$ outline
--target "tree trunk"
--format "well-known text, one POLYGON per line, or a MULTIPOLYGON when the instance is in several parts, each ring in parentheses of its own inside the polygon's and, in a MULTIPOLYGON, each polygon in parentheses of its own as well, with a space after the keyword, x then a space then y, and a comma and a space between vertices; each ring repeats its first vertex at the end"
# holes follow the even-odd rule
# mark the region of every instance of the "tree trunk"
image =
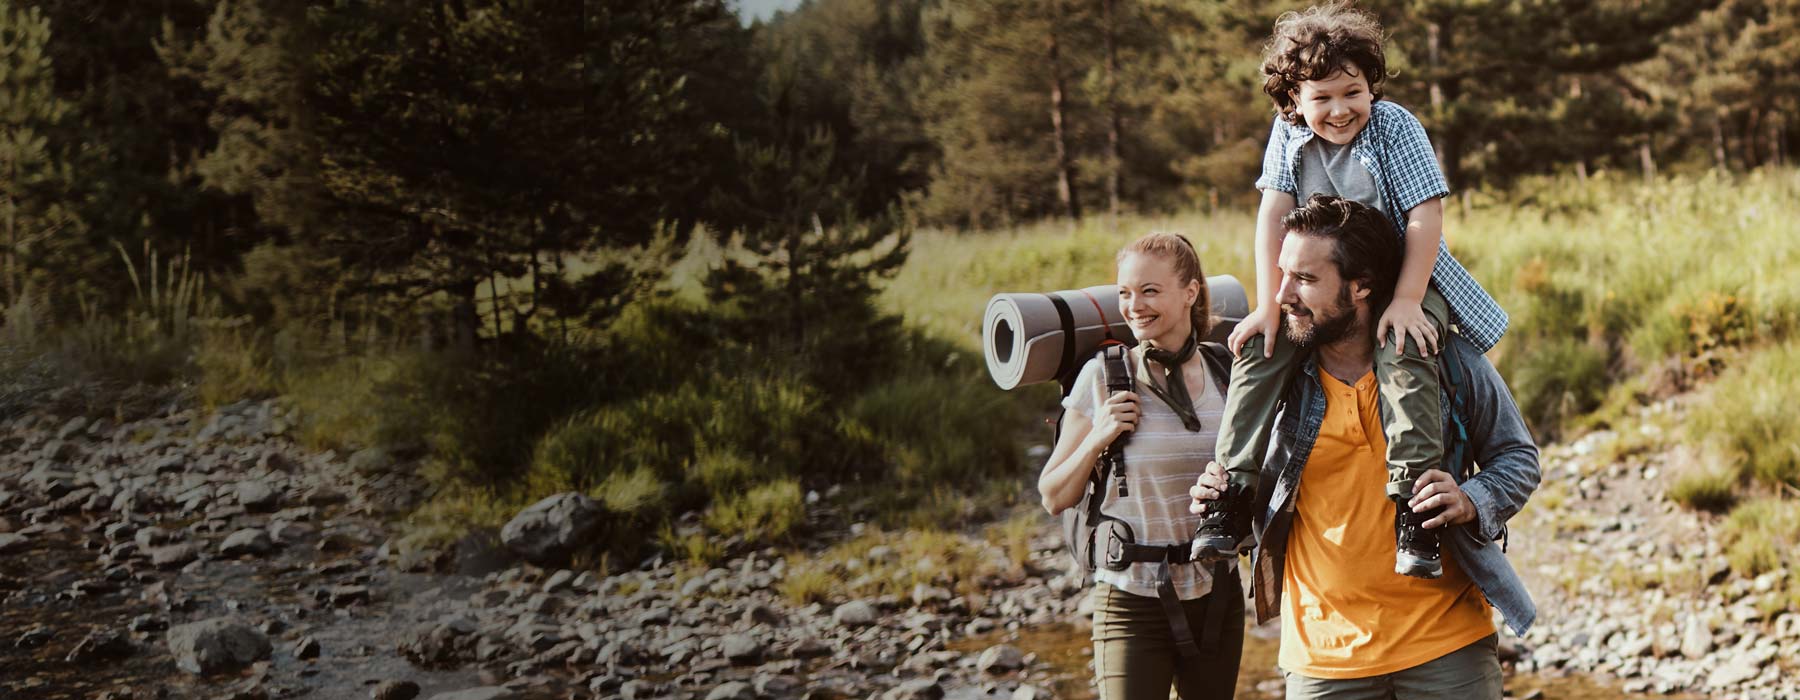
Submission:
POLYGON ((453 348, 463 351, 470 351, 474 349, 479 321, 476 301, 479 279, 470 277, 452 284, 446 288, 452 299, 451 320, 451 340, 453 348))
POLYGON ((1108 165, 1107 189, 1111 227, 1116 229, 1120 210, 1120 197, 1122 161, 1120 147, 1122 125, 1117 93, 1118 70, 1115 11, 1116 0, 1102 0, 1105 30, 1104 38, 1106 58, 1106 95, 1108 114, 1107 161, 1108 165))
POLYGON ((15 188, 18 181, 17 160, 12 158, 8 163, 9 175, 5 199, 8 246, 6 253, 6 282, 7 302, 9 306, 19 301, 20 287, 20 256, 16 217, 17 201, 15 194, 15 188))
POLYGON ((1761 109, 1752 109, 1747 117, 1746 125, 1742 133, 1742 140, 1741 144, 1746 171, 1756 168, 1760 164, 1757 151, 1757 135, 1761 120, 1761 109))
POLYGON ((1729 164, 1727 158, 1726 143, 1722 123, 1722 116, 1715 113, 1712 123, 1713 145, 1713 153, 1717 167, 1722 171, 1730 171, 1729 164))
POLYGON ((1639 145, 1639 155, 1640 163, 1646 182, 1653 181, 1657 176, 1658 170, 1651 145, 1650 141, 1647 139, 1639 145))
POLYGON ((1769 124, 1768 149, 1769 157, 1767 162, 1772 166, 1778 167, 1783 164, 1783 146, 1785 121, 1780 111, 1770 113, 1768 120, 1769 124))
POLYGON ((1065 86, 1060 59, 1060 48, 1057 34, 1061 18, 1061 1, 1053 2, 1054 14, 1047 36, 1047 49, 1051 74, 1051 115, 1058 174, 1058 196, 1066 214, 1070 219, 1079 220, 1081 215, 1075 182, 1075 168, 1067 141, 1065 91, 1065 86))
MULTIPOLYGON (((1453 46, 1453 36, 1446 21, 1439 20, 1428 23, 1427 31, 1427 56, 1429 71, 1428 91, 1433 112, 1440 117, 1447 113, 1448 105, 1459 96, 1460 90, 1454 78, 1446 78, 1443 66, 1444 57, 1453 46)), ((1463 136, 1458 125, 1450 125, 1438 122, 1432 140, 1437 157, 1446 179, 1453 189, 1463 187, 1461 153, 1463 136)))

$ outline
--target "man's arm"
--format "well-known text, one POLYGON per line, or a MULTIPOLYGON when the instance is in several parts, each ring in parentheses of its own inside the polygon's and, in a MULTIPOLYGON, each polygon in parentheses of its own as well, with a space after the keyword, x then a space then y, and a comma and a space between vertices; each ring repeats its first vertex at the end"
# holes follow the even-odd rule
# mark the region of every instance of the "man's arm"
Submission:
POLYGON ((1473 526, 1477 539, 1490 541, 1499 537, 1508 521, 1522 509, 1539 484, 1541 476, 1538 449, 1510 392, 1495 368, 1466 341, 1455 339, 1446 350, 1459 353, 1458 359, 1470 377, 1463 388, 1466 410, 1462 411, 1474 460, 1481 470, 1460 485, 1474 506, 1477 514, 1473 526))

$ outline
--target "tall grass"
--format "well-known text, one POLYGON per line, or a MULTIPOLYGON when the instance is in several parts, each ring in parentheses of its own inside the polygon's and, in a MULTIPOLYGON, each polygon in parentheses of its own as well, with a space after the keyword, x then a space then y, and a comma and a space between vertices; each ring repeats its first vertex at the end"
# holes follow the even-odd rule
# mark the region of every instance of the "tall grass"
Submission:
POLYGON ((115 243, 122 273, 131 281, 132 297, 118 310, 110 312, 80 296, 73 298, 77 313, 60 318, 51 309, 51 292, 66 292, 27 287, 0 312, 0 415, 21 409, 54 387, 81 388, 91 404, 77 409, 105 412, 120 387, 171 385, 194 375, 193 349, 208 329, 220 325, 218 300, 209 292, 205 275, 194 269, 190 255, 164 256, 147 245, 137 257, 115 243))
POLYGON ((1010 230, 972 233, 926 231, 915 234, 906 267, 884 287, 882 306, 905 318, 907 323, 972 351, 979 351, 981 319, 988 299, 996 293, 1050 291, 1113 283, 1116 278, 1115 253, 1140 235, 1157 230, 1185 234, 1196 246, 1206 275, 1233 274, 1252 289, 1254 220, 1248 212, 1221 212, 1217 214, 1192 213, 1169 216, 1124 216, 1113 230, 1102 216, 1077 223, 1050 221, 1010 230))
POLYGON ((1795 411, 1795 397, 1800 395, 1800 342, 1787 342, 1748 357, 1743 364, 1728 371, 1693 409, 1688 425, 1690 438, 1716 451, 1733 468, 1730 473, 1741 482, 1754 482, 1775 490, 1800 488, 1800 411, 1795 411))
POLYGON ((1552 432, 1602 403, 1607 387, 1663 363, 1686 376, 1705 377, 1724 367, 1734 347, 1790 337, 1800 316, 1800 281, 1788 272, 1800 257, 1800 171, 1771 169, 1739 177, 1716 174, 1671 177, 1645 184, 1633 178, 1595 177, 1582 186, 1562 178, 1525 184, 1532 196, 1480 208, 1449 225, 1457 252, 1514 317, 1512 329, 1495 354, 1504 373, 1527 381, 1515 390, 1537 428, 1552 432))

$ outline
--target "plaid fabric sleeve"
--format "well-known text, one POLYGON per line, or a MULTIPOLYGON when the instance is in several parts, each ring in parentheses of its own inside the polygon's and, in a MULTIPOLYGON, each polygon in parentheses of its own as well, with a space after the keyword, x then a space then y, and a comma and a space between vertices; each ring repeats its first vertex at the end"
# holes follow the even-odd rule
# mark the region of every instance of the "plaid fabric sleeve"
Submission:
MULTIPOLYGON (((1403 237, 1406 212, 1429 199, 1447 195, 1449 190, 1425 130, 1416 118, 1404 108, 1391 102, 1376 102, 1380 122, 1382 179, 1396 218, 1394 224, 1403 237)), ((1509 324, 1509 316, 1461 263, 1451 253, 1446 242, 1441 240, 1432 271, 1432 283, 1446 299, 1461 334, 1484 353, 1493 347, 1505 333, 1509 324)))
POLYGON ((1259 190, 1274 189, 1292 194, 1296 193, 1297 187, 1292 166, 1292 159, 1288 153, 1289 126, 1277 115, 1274 120, 1263 159, 1262 173, 1254 186, 1259 190))
POLYGON ((1418 119, 1403 107, 1385 100, 1375 104, 1381 115, 1384 176, 1390 181, 1392 193, 1398 200, 1389 203, 1396 219, 1404 220, 1406 213, 1422 202, 1449 194, 1449 187, 1439 165, 1429 137, 1418 119))

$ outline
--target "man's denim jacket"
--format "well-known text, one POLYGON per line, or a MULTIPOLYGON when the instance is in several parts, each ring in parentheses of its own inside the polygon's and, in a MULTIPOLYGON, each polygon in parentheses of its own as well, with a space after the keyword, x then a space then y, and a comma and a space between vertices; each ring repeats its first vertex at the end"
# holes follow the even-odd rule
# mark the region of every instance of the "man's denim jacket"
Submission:
MULTIPOLYGON (((1455 353, 1466 377, 1457 389, 1468 438, 1467 454, 1479 471, 1466 464, 1452 472, 1476 509, 1476 520, 1449 528, 1441 538, 1446 551, 1473 580, 1515 633, 1523 635, 1535 619, 1535 606, 1517 574, 1504 556, 1502 541, 1507 521, 1522 509, 1540 481, 1539 453, 1512 397, 1497 371, 1470 342, 1451 332, 1446 349, 1455 353)), ((1322 424, 1326 407, 1316 357, 1306 357, 1288 389, 1285 402, 1276 419, 1269 450, 1261 472, 1254 527, 1260 545, 1254 553, 1252 594, 1259 624, 1279 615, 1287 541, 1294 516, 1296 489, 1322 424)), ((1446 420, 1450 415, 1448 392, 1441 394, 1446 420)))

